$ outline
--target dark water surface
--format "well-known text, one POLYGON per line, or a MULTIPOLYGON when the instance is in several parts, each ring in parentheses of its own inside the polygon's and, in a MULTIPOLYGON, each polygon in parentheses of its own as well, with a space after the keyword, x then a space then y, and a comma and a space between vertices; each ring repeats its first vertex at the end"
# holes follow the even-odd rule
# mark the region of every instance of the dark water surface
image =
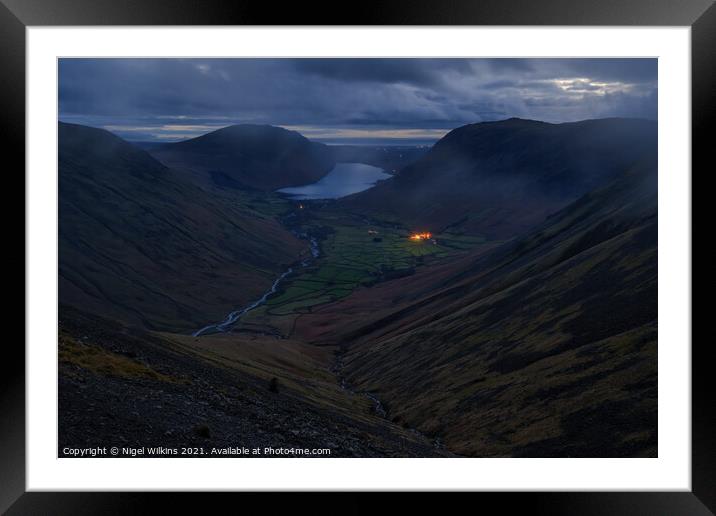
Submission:
POLYGON ((377 181, 393 177, 380 168, 360 163, 338 163, 329 173, 318 181, 314 183, 297 187, 289 187, 278 190, 278 192, 286 194, 297 200, 322 199, 335 199, 365 190, 375 185, 377 181))

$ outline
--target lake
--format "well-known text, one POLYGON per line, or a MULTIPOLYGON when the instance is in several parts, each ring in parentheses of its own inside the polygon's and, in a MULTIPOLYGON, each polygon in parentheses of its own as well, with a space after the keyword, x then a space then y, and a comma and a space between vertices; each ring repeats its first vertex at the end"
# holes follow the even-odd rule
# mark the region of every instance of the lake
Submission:
POLYGON ((286 187, 277 191, 289 195, 292 199, 299 200, 322 199, 336 199, 368 189, 375 185, 378 181, 392 177, 380 168, 360 163, 338 163, 328 174, 315 183, 296 187, 286 187))

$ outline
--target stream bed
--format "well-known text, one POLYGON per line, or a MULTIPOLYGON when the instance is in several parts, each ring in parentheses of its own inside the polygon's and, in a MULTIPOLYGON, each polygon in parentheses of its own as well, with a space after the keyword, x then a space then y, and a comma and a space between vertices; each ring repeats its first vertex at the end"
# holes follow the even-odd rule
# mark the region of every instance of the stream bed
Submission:
MULTIPOLYGON (((230 312, 223 321, 213 324, 207 325, 191 334, 195 337, 218 333, 225 333, 231 330, 239 321, 242 316, 265 303, 271 295, 275 294, 282 281, 288 276, 294 272, 294 268, 289 266, 273 283, 270 289, 265 292, 262 297, 243 308, 230 312)), ((320 256, 320 248, 316 239, 305 234, 297 235, 301 238, 309 238, 311 257, 305 259, 300 263, 301 267, 307 267, 314 260, 320 256)))

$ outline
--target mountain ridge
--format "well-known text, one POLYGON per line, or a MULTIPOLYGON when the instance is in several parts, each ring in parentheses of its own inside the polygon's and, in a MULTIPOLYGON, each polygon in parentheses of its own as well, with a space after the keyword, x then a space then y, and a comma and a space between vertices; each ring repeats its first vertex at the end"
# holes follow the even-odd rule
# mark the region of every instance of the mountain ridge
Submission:
MULTIPOLYGON (((59 123, 59 247, 60 303, 89 307, 97 313, 155 329, 191 330, 223 318, 226 313, 260 296, 282 270, 308 252, 307 245, 281 226, 270 213, 261 213, 249 207, 250 196, 238 204, 236 195, 226 196, 219 191, 208 192, 199 187, 183 174, 166 167, 144 151, 107 131, 76 125, 59 123)), ((255 203, 272 211, 271 205, 255 203)))
POLYGON ((238 124, 222 128, 188 140, 166 144, 150 149, 150 153, 161 162, 176 169, 187 169, 203 175, 219 174, 246 187, 267 191, 293 186, 299 186, 317 181, 331 170, 335 164, 332 154, 326 145, 309 140, 297 132, 270 125, 238 124))
POLYGON ((656 122, 637 119, 600 119, 558 124, 518 119, 472 124, 454 129, 440 140, 422 157, 399 171, 393 180, 340 200, 347 209, 363 212, 381 211, 386 217, 404 221, 416 228, 437 233, 448 228, 495 238, 508 238, 528 229, 588 191, 606 184, 621 172, 644 156, 656 152, 656 122))

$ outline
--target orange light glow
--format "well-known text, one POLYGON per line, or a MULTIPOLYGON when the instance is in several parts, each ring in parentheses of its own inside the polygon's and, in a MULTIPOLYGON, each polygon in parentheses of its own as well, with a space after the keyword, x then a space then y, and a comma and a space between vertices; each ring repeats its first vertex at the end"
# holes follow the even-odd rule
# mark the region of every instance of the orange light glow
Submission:
POLYGON ((417 241, 421 241, 430 239, 432 236, 432 234, 428 232, 424 232, 426 233, 418 233, 412 234, 409 238, 412 240, 417 241))

